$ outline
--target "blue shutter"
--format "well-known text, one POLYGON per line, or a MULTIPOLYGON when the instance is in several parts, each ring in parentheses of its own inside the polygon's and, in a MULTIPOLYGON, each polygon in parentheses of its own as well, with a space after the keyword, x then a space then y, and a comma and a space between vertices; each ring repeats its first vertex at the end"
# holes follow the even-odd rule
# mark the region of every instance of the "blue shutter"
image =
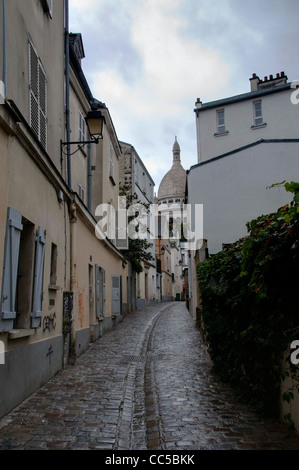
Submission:
POLYGON ((3 268, 1 303, 0 331, 10 331, 13 327, 13 322, 16 317, 15 304, 17 280, 17 276, 19 253, 21 232, 23 228, 21 223, 22 219, 22 215, 16 210, 8 207, 4 253, 3 268))
POLYGON ((42 298, 43 276, 44 255, 46 239, 45 238, 45 232, 40 226, 38 228, 36 239, 35 265, 34 278, 33 300, 31 318, 32 316, 32 328, 36 328, 40 326, 42 313, 42 298))

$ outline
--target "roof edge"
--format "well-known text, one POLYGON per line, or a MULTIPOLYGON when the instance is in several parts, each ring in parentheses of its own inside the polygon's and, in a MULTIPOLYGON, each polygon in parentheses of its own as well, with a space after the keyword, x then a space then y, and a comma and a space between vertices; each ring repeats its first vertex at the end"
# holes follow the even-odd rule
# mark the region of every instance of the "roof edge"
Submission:
POLYGON ((216 161, 231 155, 247 149, 258 145, 262 143, 299 143, 299 139, 261 139, 259 140, 254 142, 238 148, 210 159, 196 164, 191 166, 189 170, 187 170, 187 175, 193 169, 197 168, 216 161))

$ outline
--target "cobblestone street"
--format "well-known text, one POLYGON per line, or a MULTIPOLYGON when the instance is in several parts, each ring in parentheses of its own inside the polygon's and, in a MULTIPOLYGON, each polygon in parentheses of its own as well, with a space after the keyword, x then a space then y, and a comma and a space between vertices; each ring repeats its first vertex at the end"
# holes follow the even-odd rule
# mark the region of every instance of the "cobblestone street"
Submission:
POLYGON ((282 423, 262 419, 246 406, 235 402, 231 390, 217 381, 205 356, 199 332, 195 329, 188 311, 182 302, 170 302, 144 308, 126 316, 116 327, 90 346, 89 350, 77 359, 75 364, 60 372, 56 376, 10 413, 0 420, 0 449, 53 449, 165 450, 212 450, 299 449, 299 437, 292 436, 282 423))

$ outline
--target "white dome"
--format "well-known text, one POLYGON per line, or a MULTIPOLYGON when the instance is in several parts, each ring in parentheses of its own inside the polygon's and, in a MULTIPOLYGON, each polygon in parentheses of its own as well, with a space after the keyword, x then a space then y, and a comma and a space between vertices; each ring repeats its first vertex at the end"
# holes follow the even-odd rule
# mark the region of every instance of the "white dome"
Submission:
POLYGON ((174 198, 178 198, 182 199, 185 195, 186 183, 186 172, 181 164, 180 157, 180 147, 175 137, 175 141, 173 147, 173 163, 171 169, 166 173, 161 182, 159 187, 158 194, 158 199, 160 203, 164 200, 174 198))

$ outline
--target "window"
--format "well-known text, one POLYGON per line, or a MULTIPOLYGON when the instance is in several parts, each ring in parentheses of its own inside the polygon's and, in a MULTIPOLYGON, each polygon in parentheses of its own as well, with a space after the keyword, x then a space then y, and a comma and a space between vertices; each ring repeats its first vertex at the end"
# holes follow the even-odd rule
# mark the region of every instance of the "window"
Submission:
POLYGON ((112 144, 110 141, 110 160, 109 177, 110 179, 113 184, 114 185, 115 185, 114 176, 114 149, 112 144))
POLYGON ((217 110, 216 114, 217 122, 217 132, 218 134, 222 134, 226 132, 225 127, 225 120, 224 109, 220 109, 222 110, 217 110))
POLYGON ((78 184, 78 195, 82 201, 83 202, 85 202, 85 188, 80 184, 78 184))
POLYGON ((4 253, 2 287, 0 321, 0 331, 11 331, 14 327, 23 328, 29 328, 31 319, 31 328, 36 328, 40 326, 42 313, 43 268, 44 264, 45 236, 45 231, 39 226, 36 233, 33 224, 25 219, 18 211, 12 208, 8 208, 7 215, 6 231, 4 253))
POLYGON ((16 317, 14 324, 14 328, 19 329, 29 329, 30 327, 31 299, 33 276, 34 246, 34 225, 23 217, 22 218, 22 224, 23 228, 21 232, 20 238, 19 257, 18 262, 17 281, 15 305, 16 317))
POLYGON ((47 144, 47 81, 44 69, 31 40, 29 40, 29 79, 30 101, 30 125, 36 136, 46 150, 47 144))
POLYGON ((53 0, 41 0, 42 5, 44 10, 50 17, 51 19, 53 16, 53 0))
POLYGON ((57 245, 53 243, 52 242, 51 249, 51 259, 50 278, 50 285, 55 286, 57 281, 57 254, 58 256, 57 245))
POLYGON ((78 138, 80 142, 82 142, 86 140, 86 124, 85 119, 82 113, 79 110, 79 133, 78 138))
POLYGON ((262 109, 262 103, 260 99, 259 101, 257 101, 253 102, 254 121, 254 126, 259 126, 263 124, 262 109))

